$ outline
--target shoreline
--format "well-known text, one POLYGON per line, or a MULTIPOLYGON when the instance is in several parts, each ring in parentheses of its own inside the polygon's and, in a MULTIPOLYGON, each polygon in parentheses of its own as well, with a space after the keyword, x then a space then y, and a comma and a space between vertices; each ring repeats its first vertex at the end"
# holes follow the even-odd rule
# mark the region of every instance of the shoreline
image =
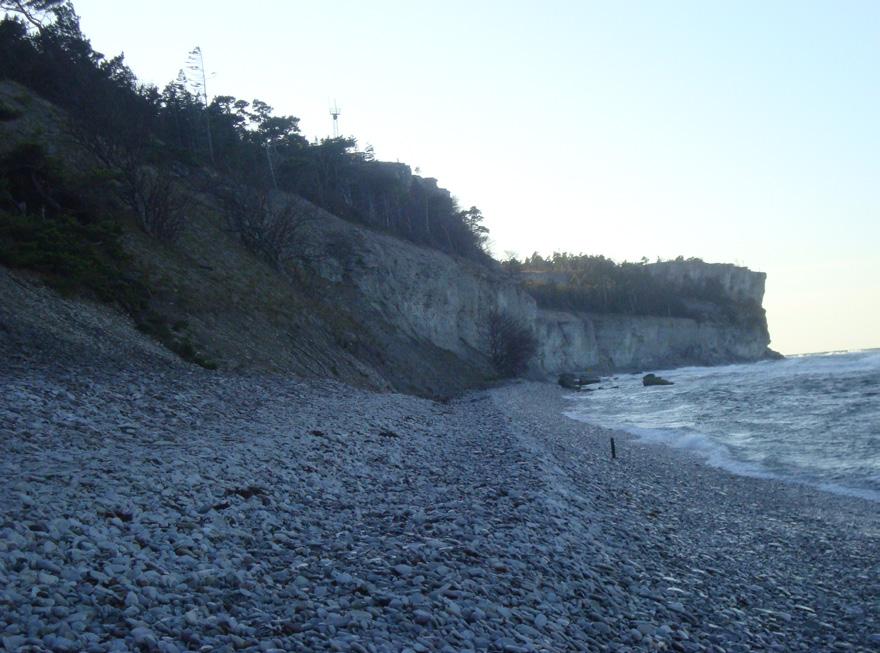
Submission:
MULTIPOLYGON (((880 500, 858 494, 862 489, 841 486, 842 491, 825 489, 821 484, 797 479, 757 468, 754 473, 734 470, 720 464, 711 463, 699 450, 676 446, 662 440, 652 441, 625 429, 608 427, 569 415, 570 407, 563 403, 562 415, 567 419, 583 425, 596 436, 615 437, 615 443, 626 443, 644 463, 646 458, 657 465, 673 467, 675 463, 687 465, 689 471, 696 471, 696 475, 701 475, 698 469, 702 468, 719 476, 721 481, 725 480, 738 485, 742 482, 745 490, 754 481, 754 490, 772 486, 774 494, 791 494, 785 500, 825 503, 829 501, 832 512, 842 507, 846 510, 850 507, 857 513, 867 512, 870 519, 878 519, 880 500)), ((617 452, 620 458, 622 452, 619 446, 617 452)))
POLYGON ((610 461, 607 430, 565 417, 565 391, 553 385, 523 382, 477 391, 443 404, 398 394, 377 394, 337 384, 261 375, 244 376, 122 361, 32 360, 22 354, 0 372, 0 638, 6 650, 175 651, 230 647, 238 650, 443 651, 775 651, 874 650, 880 643, 880 524, 876 503, 780 482, 735 476, 682 451, 640 443, 618 431, 618 459, 610 461))
MULTIPOLYGON (((803 479, 796 476, 789 476, 768 470, 755 463, 747 463, 734 459, 723 444, 715 443, 708 436, 700 435, 709 441, 711 448, 722 452, 722 461, 713 460, 713 455, 702 448, 695 449, 687 446, 678 446, 661 437, 654 439, 647 435, 642 435, 622 427, 608 427, 573 415, 574 411, 570 406, 562 413, 568 418, 607 432, 639 445, 668 449, 708 467, 725 472, 734 476, 766 481, 775 481, 790 485, 802 487, 828 494, 866 501, 873 504, 880 504, 880 492, 867 488, 854 487, 837 483, 803 479)), ((644 429, 650 432, 657 430, 663 433, 663 429, 644 429)), ((572 395, 568 400, 573 400, 576 395, 572 395)))
POLYGON ((880 414, 871 399, 877 380, 878 349, 821 355, 805 355, 778 362, 657 370, 657 375, 677 383, 660 391, 645 392, 640 374, 617 374, 582 392, 570 391, 565 412, 569 417, 609 429, 623 431, 646 444, 666 446, 699 457, 705 464, 751 478, 777 480, 880 503, 880 479, 877 475, 876 442, 871 430, 880 414), (846 393, 840 390, 840 383, 850 383, 853 391, 846 393))

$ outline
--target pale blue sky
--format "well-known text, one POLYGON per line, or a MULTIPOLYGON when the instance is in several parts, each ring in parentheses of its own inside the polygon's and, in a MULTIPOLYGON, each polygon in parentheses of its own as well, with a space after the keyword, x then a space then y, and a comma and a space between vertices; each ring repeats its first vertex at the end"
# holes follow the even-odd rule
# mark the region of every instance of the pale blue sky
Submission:
POLYGON ((98 50, 112 56, 122 50, 140 78, 162 85, 176 76, 192 46, 201 45, 210 71, 209 93, 266 100, 280 112, 296 114, 307 137, 329 135, 328 107, 338 100, 342 132, 374 147, 379 158, 404 161, 437 178, 466 205, 477 204, 487 217, 496 253, 566 250, 605 254, 619 260, 685 255, 739 263, 769 273, 766 305, 774 347, 786 353, 880 346, 880 1, 786 2, 458 2, 313 2, 188 0, 136 2, 74 0, 85 32, 98 50))

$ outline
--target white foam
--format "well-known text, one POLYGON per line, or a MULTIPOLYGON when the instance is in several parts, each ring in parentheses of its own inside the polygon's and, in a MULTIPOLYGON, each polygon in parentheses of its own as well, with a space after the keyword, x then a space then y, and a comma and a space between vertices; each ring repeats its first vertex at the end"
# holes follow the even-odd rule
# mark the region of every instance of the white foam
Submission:
MULTIPOLYGON (((673 379, 695 379, 705 377, 714 377, 728 374, 737 375, 742 374, 754 380, 756 376, 770 379, 802 373, 832 374, 832 375, 875 371, 880 370, 880 349, 865 349, 861 350, 792 355, 781 360, 770 360, 757 362, 708 367, 704 366, 691 366, 655 371, 658 375, 673 379)), ((641 380, 641 374, 621 375, 621 377, 641 380)))
POLYGON ((791 475, 785 475, 769 471, 758 464, 738 460, 732 456, 728 448, 705 434, 682 429, 670 429, 648 428, 624 424, 604 423, 600 424, 574 410, 564 412, 567 417, 606 428, 625 432, 635 436, 638 442, 655 445, 660 445, 689 451, 699 456, 710 466, 724 470, 739 476, 783 481, 811 487, 835 494, 857 497, 880 502, 880 492, 863 488, 854 488, 837 483, 816 481, 791 475))

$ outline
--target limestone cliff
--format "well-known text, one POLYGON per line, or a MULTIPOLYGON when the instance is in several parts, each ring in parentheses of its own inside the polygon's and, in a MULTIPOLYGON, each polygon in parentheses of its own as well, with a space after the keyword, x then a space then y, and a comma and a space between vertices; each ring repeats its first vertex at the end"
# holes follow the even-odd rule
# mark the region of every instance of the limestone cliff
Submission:
POLYGON ((762 272, 755 272, 743 267, 730 264, 712 264, 697 260, 676 260, 653 263, 645 266, 652 276, 677 289, 716 285, 724 295, 736 302, 761 305, 765 290, 766 274, 762 272))
POLYGON ((531 325, 535 323, 537 310, 534 300, 516 283, 493 267, 451 257, 432 249, 421 247, 357 226, 328 214, 323 214, 297 262, 330 283, 339 297, 344 297, 346 307, 359 317, 364 327, 370 330, 377 321, 391 327, 398 337, 431 344, 488 371, 487 330, 490 313, 497 312, 508 314, 531 325))
POLYGON ((713 365, 726 363, 757 361, 774 354, 768 349, 770 339, 762 304, 767 274, 731 264, 714 264, 692 260, 662 262, 645 266, 650 274, 678 292, 700 318, 624 315, 592 314, 542 310, 538 312, 535 327, 539 346, 533 365, 535 374, 551 375, 562 371, 595 370, 600 371, 633 370, 691 365, 713 365))
POLYGON ((492 268, 452 258, 433 250, 418 247, 326 216, 314 238, 321 252, 305 259, 309 266, 346 297, 346 305, 367 325, 382 323, 403 339, 430 344, 488 372, 488 316, 493 312, 502 312, 533 328, 539 346, 529 369, 532 377, 545 378, 567 371, 599 371, 636 370, 687 365, 705 365, 762 360, 768 353, 769 336, 761 305, 766 275, 737 266, 694 261, 661 263, 648 266, 657 277, 682 291, 709 286, 742 310, 741 315, 722 314, 712 302, 692 299, 705 309, 705 319, 648 316, 604 315, 542 310, 517 282, 492 268))
POLYGON ((563 371, 593 371, 606 372, 628 370, 636 371, 690 365, 709 365, 760 360, 767 356, 769 340, 766 330, 759 325, 749 326, 701 322, 691 319, 647 316, 593 315, 540 310, 535 323, 539 346, 533 365, 534 374, 553 375, 563 371))

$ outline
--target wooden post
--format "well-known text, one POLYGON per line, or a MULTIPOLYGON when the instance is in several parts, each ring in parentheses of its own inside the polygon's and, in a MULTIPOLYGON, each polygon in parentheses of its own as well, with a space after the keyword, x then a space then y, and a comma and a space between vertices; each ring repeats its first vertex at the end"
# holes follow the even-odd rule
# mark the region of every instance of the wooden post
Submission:
POLYGON ((611 451, 611 455, 612 459, 616 459, 616 449, 615 442, 613 437, 611 437, 610 440, 611 451))

